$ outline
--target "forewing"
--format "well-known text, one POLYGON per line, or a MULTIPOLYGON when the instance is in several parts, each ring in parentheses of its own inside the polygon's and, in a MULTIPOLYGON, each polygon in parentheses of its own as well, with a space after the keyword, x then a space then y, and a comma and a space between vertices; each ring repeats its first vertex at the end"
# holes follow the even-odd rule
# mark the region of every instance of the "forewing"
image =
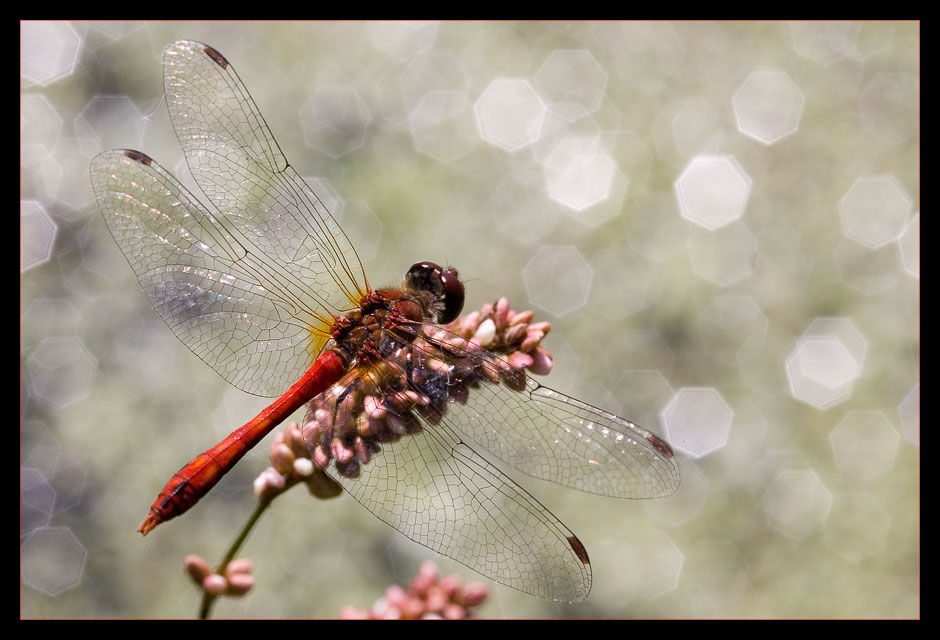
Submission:
POLYGON ((349 310, 357 305, 368 286, 358 257, 352 245, 320 199, 288 163, 256 105, 234 69, 220 53, 199 42, 182 40, 169 45, 164 52, 164 80, 169 114, 195 181, 223 217, 252 241, 253 245, 274 265, 284 265, 273 285, 281 296, 326 318, 330 312, 349 310))

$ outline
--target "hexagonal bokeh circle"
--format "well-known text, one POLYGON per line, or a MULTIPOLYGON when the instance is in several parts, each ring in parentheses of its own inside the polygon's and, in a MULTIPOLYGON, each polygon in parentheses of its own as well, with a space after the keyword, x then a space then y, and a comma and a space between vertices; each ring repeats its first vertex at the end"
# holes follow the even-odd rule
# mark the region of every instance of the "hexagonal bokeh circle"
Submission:
POLYGON ((661 418, 671 443, 694 457, 700 457, 724 446, 729 438, 734 412, 716 389, 707 387, 688 387, 679 390, 661 413, 661 418))
POLYGON ((897 409, 899 417, 901 421, 901 431, 903 436, 910 442, 916 445, 919 444, 920 412, 920 384, 918 381, 912 388, 901 402, 897 409))
POLYGON ((564 315, 584 305, 589 293, 593 276, 593 271, 590 265, 574 247, 542 247, 525 267, 523 274, 530 301, 534 304, 557 315, 564 315))
POLYGON ((55 407, 64 407, 85 397, 93 387, 97 363, 94 357, 89 353, 80 339, 73 337, 50 337, 42 340, 30 353, 27 361, 28 379, 30 392, 55 407))
POLYGON ((23 94, 21 98, 21 140, 23 144, 37 144, 49 148, 55 145, 62 127, 62 119, 56 108, 44 94, 23 94))
POLYGON ((919 277, 919 260, 920 238, 920 231, 919 226, 920 216, 918 211, 910 222, 901 236, 898 240, 901 253, 901 257, 903 268, 911 275, 915 277, 919 277))
POLYGON ((45 263, 50 259, 58 230, 57 224, 45 210, 40 202, 33 200, 21 201, 20 224, 20 268, 22 272, 45 263))
POLYGON ((814 321, 804 334, 797 341, 785 363, 786 374, 789 381, 791 393, 795 398, 820 409, 827 409, 848 399, 851 395, 855 381, 861 373, 867 347, 867 342, 848 318, 822 318, 814 321))
POLYGON ((598 109, 603 99, 607 75, 587 49, 573 51, 554 51, 535 74, 535 81, 540 93, 545 99, 550 109, 564 120, 572 121, 582 117, 598 109))
POLYGON ((451 162, 470 152, 479 142, 473 116, 467 105, 466 93, 460 91, 428 91, 409 113, 408 123, 415 149, 441 162, 451 162))
POLYGON ((21 571, 23 582, 35 589, 54 596, 79 584, 81 580, 87 555, 85 548, 69 529, 56 527, 38 529, 31 534, 21 547, 21 571))
POLYGON ((840 59, 857 55, 855 43, 857 33, 857 26, 851 23, 828 21, 824 22, 810 21, 793 21, 788 24, 793 49, 796 53, 821 65, 828 65, 840 59))
POLYGON ((465 93, 468 87, 469 79, 460 57, 447 53, 429 51, 412 59, 400 75, 398 83, 403 102, 408 110, 413 109, 430 92, 452 92, 465 93))
POLYGON ((478 99, 474 106, 482 138, 491 144, 501 147, 507 151, 515 151, 533 143, 540 138, 547 107, 526 79, 499 79, 491 82, 478 99))
POLYGON ((675 191, 679 202, 680 214, 685 218, 709 230, 715 230, 736 220, 743 215, 751 188, 751 179, 731 156, 700 156, 692 160, 675 182, 675 191))
POLYGON ((779 472, 774 482, 764 492, 764 507, 772 527, 786 536, 800 540, 822 526, 829 512, 833 496, 815 471, 805 470, 788 470, 779 472))
POLYGON ((773 144, 795 132, 798 127, 805 99, 803 93, 785 71, 766 70, 752 72, 735 94, 732 100, 733 107, 739 130, 743 133, 765 144, 773 144))
POLYGON ((556 145, 543 163, 547 192, 551 198, 575 211, 582 211, 610 197, 615 177, 619 170, 615 161, 597 139, 588 137, 566 137, 556 145))
POLYGON ((889 470, 893 465, 898 450, 899 436, 881 411, 854 411, 847 414, 830 433, 830 443, 838 467, 863 479, 869 480, 889 470))
POLYGON ((365 105, 355 89, 349 86, 318 86, 311 93, 309 98, 300 111, 300 118, 305 140, 310 145, 334 157, 338 157, 356 149, 363 144, 370 117, 365 105))
POLYGON ((75 119, 75 128, 83 140, 83 146, 88 153, 93 154, 104 148, 126 147, 137 148, 142 144, 146 119, 142 118, 137 106, 127 96, 95 96, 87 103, 75 119))
POLYGON ((47 524, 52 515, 56 499, 56 494, 54 489, 39 470, 24 466, 20 471, 20 536, 25 535, 47 524))
POLYGON ((839 204, 839 210, 846 236, 863 245, 873 249, 879 248, 899 238, 904 231, 910 220, 912 200, 893 177, 862 177, 845 194, 839 204))
POLYGON ((21 75, 30 81, 40 84, 48 84, 72 73, 79 52, 80 38, 68 23, 57 21, 25 21, 21 23, 20 42, 21 75))

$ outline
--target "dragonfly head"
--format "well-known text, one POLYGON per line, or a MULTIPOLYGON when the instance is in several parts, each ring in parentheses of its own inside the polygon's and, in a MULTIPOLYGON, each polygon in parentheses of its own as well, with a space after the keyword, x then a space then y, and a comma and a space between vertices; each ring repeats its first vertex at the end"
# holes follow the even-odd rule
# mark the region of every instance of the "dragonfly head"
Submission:
POLYGON ((445 269, 432 262, 424 261, 413 264, 405 276, 405 285, 412 290, 429 292, 434 300, 432 311, 435 315, 433 322, 440 324, 446 324, 457 318, 461 312, 464 304, 464 288, 455 269, 449 268, 445 269))

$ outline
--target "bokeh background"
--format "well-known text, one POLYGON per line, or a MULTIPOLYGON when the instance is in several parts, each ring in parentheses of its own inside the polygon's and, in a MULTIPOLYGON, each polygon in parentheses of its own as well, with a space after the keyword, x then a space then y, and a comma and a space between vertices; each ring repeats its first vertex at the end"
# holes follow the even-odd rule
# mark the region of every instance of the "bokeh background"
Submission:
MULTIPOLYGON (((604 499, 514 476, 577 533, 591 554, 595 582, 589 599, 577 604, 548 603, 494 584, 485 617, 918 617, 920 612, 919 355, 919 207, 920 27, 915 22, 460 22, 212 22, 29 22, 21 24, 21 504, 21 616, 26 617, 193 617, 199 596, 181 569, 187 552, 216 562, 252 509, 251 481, 267 465, 265 442, 196 509, 143 539, 134 531, 168 475, 263 407, 266 401, 238 393, 186 349, 150 308, 94 205, 86 168, 94 154, 112 147, 140 148, 182 177, 186 172, 162 99, 161 49, 174 40, 191 37, 214 45, 237 68, 291 162, 328 197, 375 284, 395 283, 411 263, 424 259, 456 265, 467 282, 469 308, 503 296, 554 324, 546 343, 556 360, 547 384, 647 426, 670 440, 681 458, 682 486, 672 498, 646 502, 604 499)), ((298 488, 279 498, 243 550, 254 561, 257 586, 246 598, 218 603, 219 617, 337 617, 342 605, 369 606, 391 582, 405 584, 427 558, 469 582, 480 576, 409 541, 345 496, 325 503, 298 488)))

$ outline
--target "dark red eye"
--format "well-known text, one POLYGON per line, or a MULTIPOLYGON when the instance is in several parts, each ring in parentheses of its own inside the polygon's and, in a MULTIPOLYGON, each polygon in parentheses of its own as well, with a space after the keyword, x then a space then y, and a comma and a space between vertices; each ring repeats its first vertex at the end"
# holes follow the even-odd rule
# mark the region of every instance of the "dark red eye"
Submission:
POLYGON ((465 296, 463 286, 458 277, 457 271, 453 269, 443 269, 435 263, 426 261, 413 264, 406 276, 406 281, 410 287, 431 292, 440 303, 440 308, 435 319, 437 323, 446 324, 457 318, 462 310, 465 296))
POLYGON ((465 295, 464 287, 458 276, 457 271, 453 269, 447 269, 441 272, 441 277, 444 287, 444 309, 439 315, 438 322, 442 324, 446 324, 456 319, 460 314, 464 305, 465 295))

